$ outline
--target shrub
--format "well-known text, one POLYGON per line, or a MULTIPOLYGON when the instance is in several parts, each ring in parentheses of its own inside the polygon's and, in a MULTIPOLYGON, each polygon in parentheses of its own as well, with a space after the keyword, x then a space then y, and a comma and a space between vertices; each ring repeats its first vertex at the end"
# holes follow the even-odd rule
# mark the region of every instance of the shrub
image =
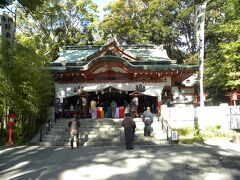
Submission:
POLYGON ((234 131, 228 130, 229 131, 225 131, 221 130, 221 125, 218 125, 214 126, 209 126, 205 129, 207 130, 201 130, 197 127, 179 128, 177 129, 179 134, 179 142, 185 143, 190 144, 188 143, 198 142, 202 142, 206 139, 213 138, 219 138, 230 139, 233 137, 234 131))

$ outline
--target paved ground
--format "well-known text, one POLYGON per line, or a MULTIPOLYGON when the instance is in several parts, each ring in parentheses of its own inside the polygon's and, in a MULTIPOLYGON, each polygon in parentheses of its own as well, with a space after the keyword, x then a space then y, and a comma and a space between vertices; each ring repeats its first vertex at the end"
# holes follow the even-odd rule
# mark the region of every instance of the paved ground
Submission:
POLYGON ((137 146, 134 150, 126 151, 124 147, 82 147, 77 149, 71 150, 67 148, 52 147, 48 148, 33 146, 22 146, 10 148, 0 148, 0 180, 11 179, 21 179, 25 180, 36 179, 45 180, 49 179, 70 180, 78 179, 83 180, 100 180, 104 179, 119 180, 169 180, 171 179, 176 180, 180 179, 184 180, 193 179, 200 180, 202 179, 217 180, 221 179, 226 180, 240 179, 240 145, 230 143, 230 142, 219 140, 208 141, 204 144, 165 146, 166 147, 156 146, 137 146))

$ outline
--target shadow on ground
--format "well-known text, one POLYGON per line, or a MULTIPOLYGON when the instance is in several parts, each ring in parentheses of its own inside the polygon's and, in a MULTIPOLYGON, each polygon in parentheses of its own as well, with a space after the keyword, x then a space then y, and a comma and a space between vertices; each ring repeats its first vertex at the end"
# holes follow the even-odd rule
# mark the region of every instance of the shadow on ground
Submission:
POLYGON ((23 146, 4 149, 0 150, 0 179, 40 179, 44 180, 49 179, 85 179, 89 180, 104 179, 118 180, 131 179, 143 180, 156 179, 185 179, 240 179, 240 153, 236 150, 222 148, 216 145, 198 144, 192 145, 177 145, 165 147, 157 146, 139 146, 130 151, 126 151, 124 147, 82 147, 77 149, 71 150, 67 148, 52 147, 48 148, 33 146, 23 146))

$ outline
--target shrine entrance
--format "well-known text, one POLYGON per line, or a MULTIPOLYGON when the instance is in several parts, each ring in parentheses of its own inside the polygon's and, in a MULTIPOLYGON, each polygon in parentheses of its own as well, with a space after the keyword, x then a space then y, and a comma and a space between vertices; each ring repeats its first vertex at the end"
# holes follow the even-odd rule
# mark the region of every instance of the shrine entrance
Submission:
MULTIPOLYGON (((90 102, 95 99, 96 103, 97 109, 101 109, 98 111, 104 111, 106 112, 110 107, 111 102, 114 101, 116 102, 118 109, 123 108, 127 105, 125 104, 130 104, 133 98, 133 96, 129 95, 134 91, 120 91, 114 88, 107 88, 102 91, 96 92, 88 92, 85 96, 85 97, 87 101, 87 117, 90 117, 89 111, 90 109, 90 102)), ((82 97, 79 95, 74 95, 64 98, 63 99, 63 106, 62 104, 63 112, 63 116, 66 117, 70 117, 75 113, 79 114, 79 99, 82 97)), ((157 102, 158 98, 153 96, 145 95, 143 95, 138 97, 139 101, 138 109, 138 113, 141 114, 145 111, 146 107, 151 107, 151 109, 152 113, 156 113, 157 107, 157 102)), ((103 116, 106 118, 112 116, 105 116, 107 115, 103 116)), ((120 118, 123 116, 121 115, 118 117, 120 118)), ((81 99, 80 102, 82 102, 81 99)))

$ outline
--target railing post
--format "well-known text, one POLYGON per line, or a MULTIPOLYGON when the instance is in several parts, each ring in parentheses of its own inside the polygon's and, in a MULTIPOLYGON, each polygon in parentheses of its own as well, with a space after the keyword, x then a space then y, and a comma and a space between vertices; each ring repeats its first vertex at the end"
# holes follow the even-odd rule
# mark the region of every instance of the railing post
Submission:
POLYGON ((167 125, 167 140, 169 140, 168 134, 168 130, 169 130, 167 125))
POLYGON ((163 124, 163 118, 161 118, 162 127, 162 131, 164 129, 163 124))
POLYGON ((40 128, 40 139, 39 139, 41 143, 42 141, 42 128, 40 128))
POLYGON ((48 131, 50 131, 50 120, 48 120, 48 131))

